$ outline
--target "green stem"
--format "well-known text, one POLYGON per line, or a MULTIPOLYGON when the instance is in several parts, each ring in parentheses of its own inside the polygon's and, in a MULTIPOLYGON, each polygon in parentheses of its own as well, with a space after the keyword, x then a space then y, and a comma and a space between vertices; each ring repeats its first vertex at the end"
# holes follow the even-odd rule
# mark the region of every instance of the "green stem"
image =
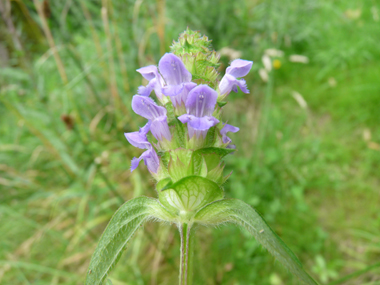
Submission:
POLYGON ((191 224, 184 223, 180 225, 181 247, 181 259, 180 270, 179 285, 192 285, 193 277, 193 232, 191 232, 191 224))
POLYGON ((184 268, 185 252, 185 245, 184 247, 185 241, 183 231, 183 224, 181 224, 179 228, 181 242, 180 251, 180 264, 179 281, 179 285, 182 285, 183 283, 184 268))

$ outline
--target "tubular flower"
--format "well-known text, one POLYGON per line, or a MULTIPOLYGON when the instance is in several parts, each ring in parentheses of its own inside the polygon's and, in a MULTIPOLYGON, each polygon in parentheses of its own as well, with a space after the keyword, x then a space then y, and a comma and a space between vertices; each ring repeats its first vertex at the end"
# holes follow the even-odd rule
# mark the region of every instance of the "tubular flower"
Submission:
POLYGON ((231 141, 231 139, 225 134, 228 132, 230 132, 235 133, 239 131, 239 128, 228 124, 224 124, 226 125, 220 130, 220 134, 222 135, 222 139, 223 143, 230 143, 231 141))
POLYGON ((150 130, 153 135, 157 140, 161 141, 165 138, 169 141, 171 140, 171 136, 169 128, 167 121, 167 111, 164 107, 158 106, 152 99, 143 96, 135 95, 132 100, 132 108, 134 112, 143 117, 150 120, 150 130))
POLYGON ((150 172, 155 173, 157 173, 157 171, 159 167, 159 159, 156 152, 150 144, 148 150, 143 153, 139 158, 133 158, 131 164, 131 172, 135 169, 136 169, 142 159, 144 162, 150 172))
POLYGON ((226 73, 223 77, 219 85, 219 89, 220 93, 223 98, 227 96, 231 91, 237 92, 239 87, 243 93, 249 93, 249 90, 247 88, 246 83, 244 79, 237 79, 247 75, 251 68, 253 63, 254 62, 240 59, 235 59, 237 60, 232 61, 230 66, 226 69, 226 73))
POLYGON ((209 49, 210 43, 206 37, 201 37, 197 32, 185 31, 177 42, 172 45, 172 53, 166 53, 159 61, 158 66, 150 65, 137 70, 149 83, 145 86, 139 86, 138 94, 132 97, 132 108, 134 112, 148 120, 147 124, 138 131, 124 134, 128 141, 134 146, 146 151, 138 158, 133 158, 131 168, 132 172, 142 159, 158 183, 157 189, 159 193, 162 184, 169 181, 173 183, 188 176, 201 176, 221 185, 226 179, 223 175, 223 163, 216 161, 235 150, 227 133, 235 133, 240 129, 221 121, 222 108, 227 102, 220 102, 232 90, 237 92, 239 87, 243 92, 248 93, 245 81, 240 78, 247 75, 252 66, 252 62, 240 59, 234 60, 227 69, 224 77, 219 82, 217 70, 219 57, 214 51, 209 49), (153 90, 156 94, 159 104, 149 97, 153 90), (153 136, 148 136, 149 131, 153 136))
POLYGON ((206 85, 199 85, 192 90, 189 94, 186 103, 186 109, 187 113, 177 118, 183 123, 187 123, 189 136, 191 138, 196 134, 197 139, 202 134, 203 138, 205 138, 208 130, 220 121, 212 116, 217 100, 218 95, 216 91, 206 85))
POLYGON ((149 122, 142 128, 137 132, 125 133, 125 136, 129 143, 136 147, 143 149, 148 149, 148 147, 150 144, 147 138, 147 133, 149 132, 151 124, 151 121, 147 121, 149 122))
POLYGON ((151 66, 143 67, 137 70, 145 79, 149 81, 148 85, 146 86, 140 86, 138 89, 138 94, 144 96, 150 96, 150 95, 153 89, 154 90, 158 99, 163 102, 162 88, 164 84, 164 82, 161 76, 158 72, 157 67, 153 65, 149 65, 151 66))
POLYGON ((138 94, 144 96, 149 96, 154 89, 158 99, 164 104, 168 101, 162 95, 169 96, 175 109, 178 109, 185 105, 189 91, 197 85, 195 83, 191 82, 192 76, 185 66, 181 59, 177 56, 171 53, 166 53, 159 62, 159 73, 156 66, 152 65, 141 68, 137 70, 143 77, 149 81, 148 86, 140 86, 138 89, 138 94))

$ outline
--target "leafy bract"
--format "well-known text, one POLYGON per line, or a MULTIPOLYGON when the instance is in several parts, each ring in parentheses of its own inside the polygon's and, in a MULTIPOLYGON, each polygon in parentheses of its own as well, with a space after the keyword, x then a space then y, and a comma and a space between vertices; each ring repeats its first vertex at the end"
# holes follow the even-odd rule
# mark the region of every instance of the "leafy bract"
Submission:
POLYGON ((159 200, 166 208, 175 212, 181 211, 194 212, 206 205, 214 201, 222 199, 224 195, 223 189, 214 182, 206 178, 198 176, 188 176, 171 185, 170 183, 159 192, 159 200))
POLYGON ((298 259, 290 249, 286 245, 269 226, 265 221, 262 216, 250 206, 242 201, 235 199, 224 199, 210 204, 198 211, 194 218, 195 222, 205 225, 215 225, 229 222, 234 223, 246 229, 278 260, 293 274, 298 277, 302 284, 317 284, 304 270, 298 259))
POLYGON ((101 284, 109 272, 111 268, 115 265, 129 241, 138 228, 145 222, 150 219, 155 219, 169 221, 173 220, 172 215, 166 211, 156 199, 144 197, 140 197, 131 200, 123 204, 116 212, 110 221, 103 234, 99 242, 91 259, 85 284, 88 285, 96 285, 101 284))
POLYGON ((202 148, 195 151, 194 150, 193 157, 193 172, 197 175, 201 167, 202 162, 202 158, 204 158, 206 162, 207 166, 209 170, 213 169, 218 166, 218 165, 223 157, 235 151, 234 149, 230 149, 213 147, 209 147, 205 148, 202 148))

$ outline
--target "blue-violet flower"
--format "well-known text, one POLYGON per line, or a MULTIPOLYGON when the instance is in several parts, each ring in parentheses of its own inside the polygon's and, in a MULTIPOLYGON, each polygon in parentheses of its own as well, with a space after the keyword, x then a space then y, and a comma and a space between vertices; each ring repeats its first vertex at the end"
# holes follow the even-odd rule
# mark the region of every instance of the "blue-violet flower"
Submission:
POLYGON ((231 91, 238 92, 237 86, 245 93, 249 93, 249 90, 247 88, 246 83, 244 79, 236 79, 246 76, 250 70, 254 62, 240 59, 235 59, 237 60, 232 61, 230 66, 226 69, 226 73, 223 77, 219 85, 219 89, 220 93, 223 98, 227 96, 231 91))

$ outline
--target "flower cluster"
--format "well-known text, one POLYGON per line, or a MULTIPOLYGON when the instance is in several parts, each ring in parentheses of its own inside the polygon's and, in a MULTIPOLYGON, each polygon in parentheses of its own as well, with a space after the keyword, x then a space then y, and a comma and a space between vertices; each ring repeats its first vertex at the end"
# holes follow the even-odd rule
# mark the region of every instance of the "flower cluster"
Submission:
MULTIPOLYGON (((246 76, 252 67, 252 62, 240 59, 235 59, 226 70, 225 74, 215 89, 209 86, 214 86, 213 78, 206 74, 215 74, 215 53, 208 57, 210 63, 207 67, 207 54, 209 50, 196 53, 188 50, 185 52, 167 53, 160 59, 158 66, 150 65, 137 70, 149 83, 145 86, 138 87, 138 95, 133 96, 132 103, 132 110, 149 121, 138 132, 124 133, 127 139, 133 146, 147 150, 138 158, 133 158, 131 168, 132 172, 142 159, 148 169, 158 181, 168 177, 175 181, 187 175, 200 175, 199 170, 194 165, 193 157, 195 151, 203 149, 205 154, 220 153, 220 149, 231 150, 231 139, 227 136, 228 132, 237 132, 239 128, 221 122, 221 109, 224 104, 223 99, 232 91, 237 92, 239 87, 243 93, 249 93, 245 81, 242 77, 246 76), (159 105, 150 97, 154 90, 159 105), (187 168, 180 176, 177 169, 169 168, 187 168), (202 67, 198 64, 197 58, 202 57, 202 67), (198 74, 203 72, 203 78, 198 74)), ((217 172, 221 175, 222 164, 206 162, 207 171, 202 175, 209 177, 214 177, 214 181, 223 181, 218 177, 212 176, 209 172, 217 172)), ((193 45, 197 44, 188 39, 193 45)))

